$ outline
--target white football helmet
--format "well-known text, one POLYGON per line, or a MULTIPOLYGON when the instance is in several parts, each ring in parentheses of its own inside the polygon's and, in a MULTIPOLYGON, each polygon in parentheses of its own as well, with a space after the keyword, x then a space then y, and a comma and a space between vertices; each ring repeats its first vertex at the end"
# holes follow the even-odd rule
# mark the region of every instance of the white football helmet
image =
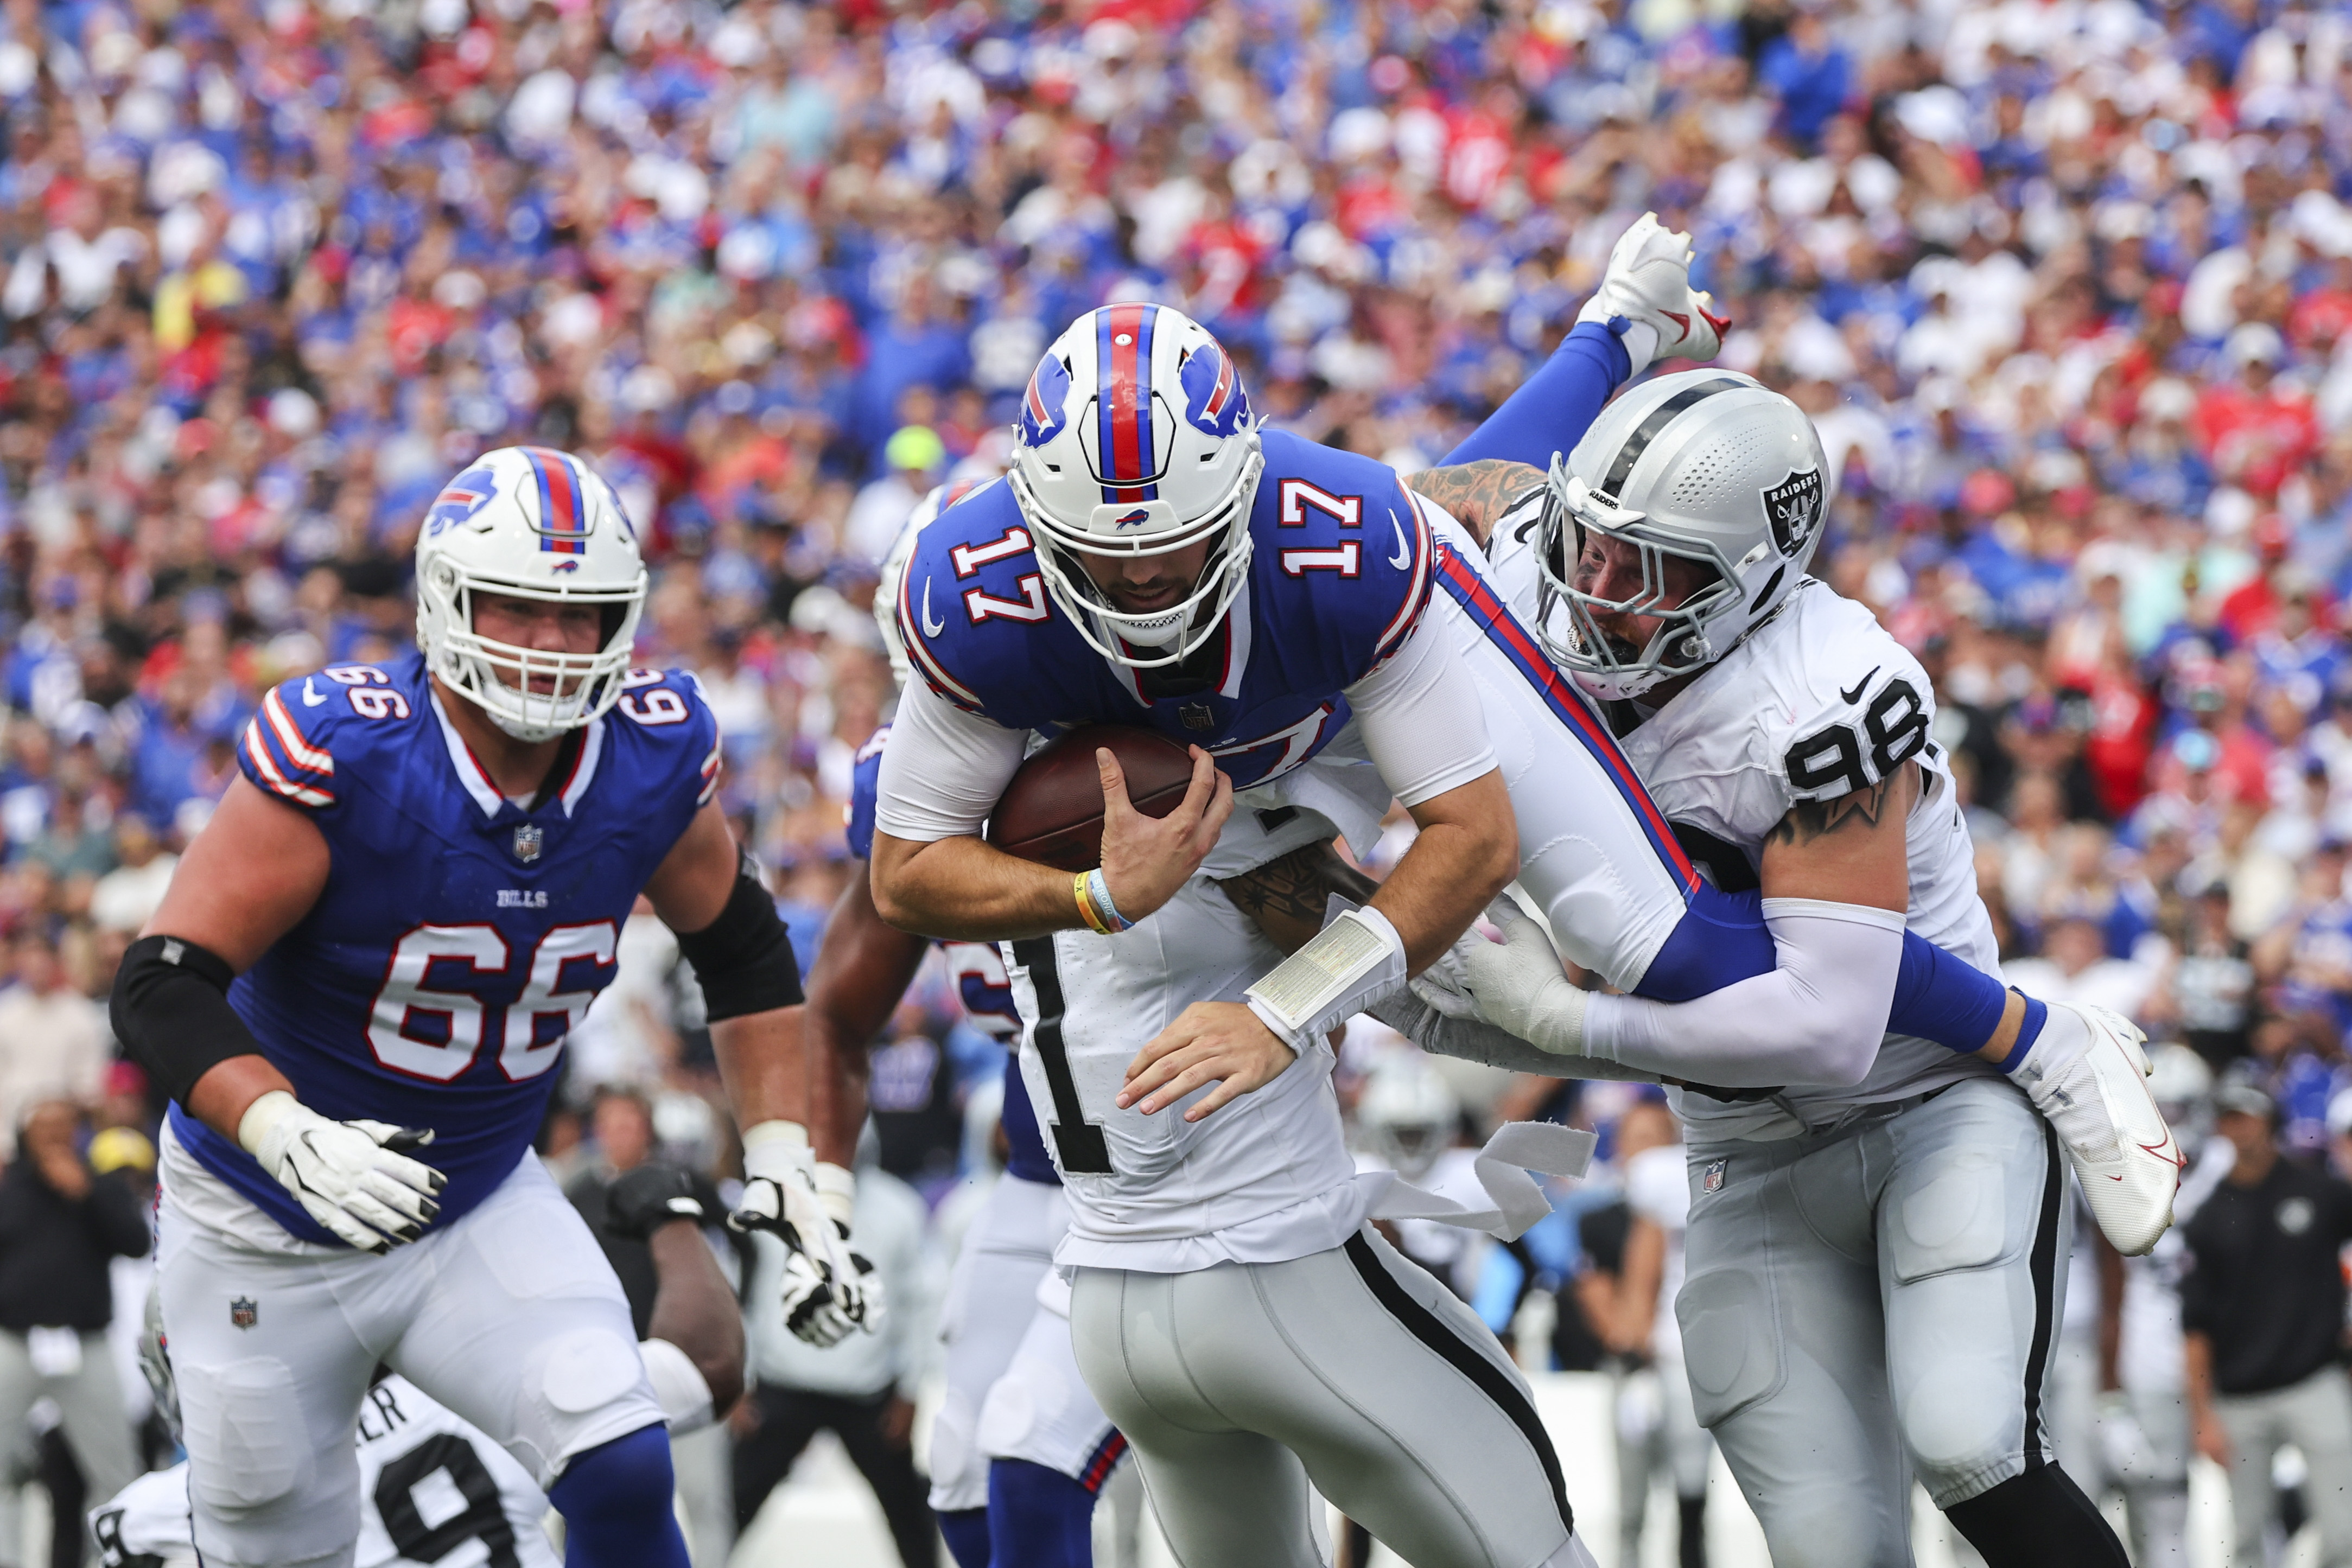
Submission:
POLYGON ((417 640, 431 673, 480 707, 503 732, 525 741, 543 741, 584 726, 609 709, 620 697, 649 582, 633 527, 612 486, 579 457, 544 447, 509 447, 486 453, 444 487, 427 512, 416 546, 417 640), (481 636, 474 628, 474 596, 478 591, 552 602, 593 604, 603 612, 603 642, 593 654, 538 652, 481 636))
POLYGON ((1542 582, 1537 632, 1551 659, 1603 700, 1638 696, 1662 682, 1695 672, 1726 654, 1780 604, 1803 576, 1822 533, 1832 484, 1822 445, 1811 421, 1794 402, 1744 374, 1706 369, 1664 376, 1638 386, 1611 403, 1566 458, 1554 455, 1537 544, 1542 582), (1632 598, 1603 601, 1573 587, 1574 568, 1588 529, 1636 547, 1642 561, 1643 590, 1632 598), (1714 577, 1672 611, 1655 608, 1667 592, 1664 561, 1673 556, 1709 568, 1714 577), (1596 612, 1654 615, 1662 623, 1643 649, 1613 644, 1593 618, 1596 612))
POLYGON ((1453 1145, 1460 1116, 1460 1102, 1440 1072, 1418 1053, 1401 1053, 1380 1063, 1372 1071, 1357 1105, 1357 1118, 1370 1149, 1408 1181, 1418 1181, 1433 1168, 1440 1155, 1453 1145))
POLYGON ((1106 306, 1080 318, 1049 348, 1028 384, 1015 436, 1010 482, 1033 540, 1047 591, 1091 645, 1115 663, 1139 669, 1180 662, 1213 634, 1246 578, 1252 549, 1248 524, 1263 459, 1255 418, 1234 362, 1207 330, 1172 308, 1138 303, 1106 306), (1205 540, 1215 545, 1196 585, 1179 604, 1146 615, 1120 612, 1097 589, 1076 555, 1140 557, 1166 554, 1205 540))

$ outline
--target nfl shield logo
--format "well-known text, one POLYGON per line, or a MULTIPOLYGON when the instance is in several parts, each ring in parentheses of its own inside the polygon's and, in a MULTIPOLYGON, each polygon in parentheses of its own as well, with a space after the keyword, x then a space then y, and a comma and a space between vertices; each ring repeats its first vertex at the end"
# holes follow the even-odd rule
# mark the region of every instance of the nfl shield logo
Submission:
POLYGON ((544 841, 543 830, 538 825, 526 823, 516 828, 512 839, 512 850, 517 859, 526 864, 535 862, 541 853, 544 841))
POLYGON ((250 1298, 239 1297, 232 1300, 228 1309, 231 1325, 240 1330, 249 1330, 257 1324, 257 1302, 250 1298))
POLYGON ((1703 1194, 1716 1194, 1723 1188, 1727 1160, 1717 1160, 1710 1163, 1704 1170, 1701 1185, 1703 1194))

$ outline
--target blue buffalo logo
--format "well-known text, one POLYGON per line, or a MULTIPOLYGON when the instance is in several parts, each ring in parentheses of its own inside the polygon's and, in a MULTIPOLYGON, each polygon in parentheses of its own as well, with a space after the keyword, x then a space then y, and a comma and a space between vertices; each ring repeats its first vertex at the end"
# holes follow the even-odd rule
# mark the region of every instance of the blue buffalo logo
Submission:
POLYGON ((1186 417, 1193 426, 1207 434, 1221 438, 1232 436, 1248 426, 1251 421, 1250 404, 1236 369, 1222 349, 1213 344, 1193 352, 1185 360, 1179 373, 1185 398, 1186 417))
POLYGON ((1071 386, 1071 374, 1060 360, 1049 354, 1039 362, 1028 384, 1022 406, 1020 424, 1024 444, 1034 448, 1045 445, 1063 432, 1066 424, 1066 405, 1071 386))
POLYGON ((426 514, 425 535, 432 538, 452 526, 467 522, 496 495, 496 475, 488 465, 480 465, 463 472, 442 489, 426 514))
POLYGON ((1148 509, 1138 507, 1124 514, 1114 520, 1114 527, 1122 528, 1139 525, 1150 520, 1151 515, 1148 509))

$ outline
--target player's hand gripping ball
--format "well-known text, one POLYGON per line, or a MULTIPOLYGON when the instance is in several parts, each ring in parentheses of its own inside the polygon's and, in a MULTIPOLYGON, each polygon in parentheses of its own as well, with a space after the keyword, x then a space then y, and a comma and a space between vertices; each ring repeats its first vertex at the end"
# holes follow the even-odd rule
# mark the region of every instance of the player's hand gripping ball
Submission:
POLYGON ((883 1282, 870 1260, 852 1249, 847 1228, 833 1220, 820 1206, 812 1176, 795 1167, 776 1175, 759 1175, 747 1179, 741 1199, 727 1222, 740 1232, 765 1231, 781 1239, 786 1249, 782 1291, 785 1325, 797 1337, 822 1349, 837 1343, 857 1330, 874 1331, 884 1312, 883 1282))
POLYGON ((1233 809, 1231 783, 1202 749, 1181 747, 1155 731, 1139 727, 1089 725, 1063 735, 1025 761, 1009 782, 986 828, 987 841, 1015 857, 1073 873, 1101 867, 1118 913, 1129 922, 1139 921, 1164 904, 1203 862, 1233 809))

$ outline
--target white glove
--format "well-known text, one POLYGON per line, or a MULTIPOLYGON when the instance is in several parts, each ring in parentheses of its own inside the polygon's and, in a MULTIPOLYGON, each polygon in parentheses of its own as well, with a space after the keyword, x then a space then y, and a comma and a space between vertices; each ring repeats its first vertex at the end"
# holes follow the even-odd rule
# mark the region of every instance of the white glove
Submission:
POLYGON ((1580 310, 1577 320, 1605 323, 1621 315, 1631 323, 1622 340, 1632 361, 1631 373, 1639 374, 1655 357, 1710 361, 1720 351, 1722 336, 1731 323, 1711 312, 1711 295, 1690 289, 1688 273, 1692 252, 1688 235, 1665 229, 1653 213, 1646 213, 1616 242, 1599 289, 1580 310))
POLYGON ((403 1128, 373 1120, 331 1121, 309 1108, 286 1091, 271 1091, 255 1100, 239 1121, 238 1141, 268 1175, 284 1186, 320 1226, 356 1249, 379 1253, 415 1239, 440 1211, 434 1199, 446 1186, 446 1176, 398 1152, 425 1146, 435 1137, 430 1130, 403 1128))
POLYGON ((1569 980, 1546 930, 1506 895, 1490 904, 1486 916, 1503 932, 1503 944, 1482 942, 1464 954, 1466 984, 1482 1019, 1553 1055, 1581 1055, 1586 995, 1569 980))
POLYGON ((795 1336, 822 1348, 837 1343, 856 1329, 877 1326, 882 1310, 880 1281, 869 1260, 850 1249, 847 1221, 835 1219, 829 1208, 845 1208, 844 1186, 851 1178, 837 1166, 818 1167, 803 1127, 790 1123, 767 1122, 745 1131, 746 1188, 727 1223, 740 1232, 765 1231, 779 1238, 788 1249, 782 1281, 785 1324, 795 1336), (831 1194, 819 1191, 820 1170, 838 1174, 831 1194))

